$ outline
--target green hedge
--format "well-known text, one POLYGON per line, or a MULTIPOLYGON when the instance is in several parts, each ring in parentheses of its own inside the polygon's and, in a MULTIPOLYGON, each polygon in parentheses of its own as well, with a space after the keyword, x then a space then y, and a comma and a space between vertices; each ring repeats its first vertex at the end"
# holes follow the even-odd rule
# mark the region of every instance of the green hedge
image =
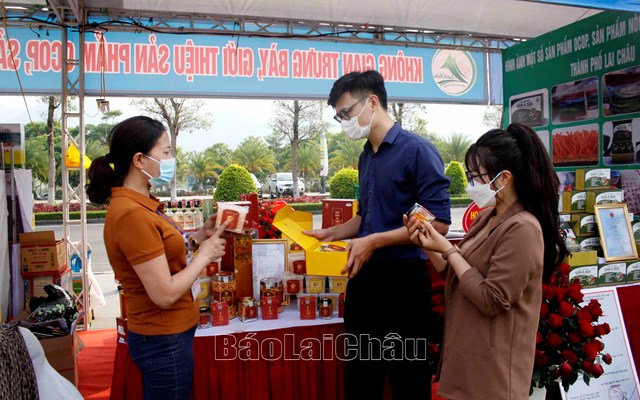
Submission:
POLYGON ((471 204, 472 201, 469 196, 451 196, 450 198, 450 202, 452 206, 457 205, 467 205, 471 204))
MULTIPOLYGON (((35 213, 34 215, 36 221, 61 221, 63 213, 61 212, 47 212, 45 213, 35 213)), ((107 212, 103 210, 101 211, 87 211, 87 219, 104 219, 107 212)), ((80 212, 76 211, 77 212, 69 212, 71 220, 76 220, 80 219, 80 212)))
POLYGON ((293 204, 289 204, 297 211, 321 211, 322 209, 322 203, 295 203, 293 204))

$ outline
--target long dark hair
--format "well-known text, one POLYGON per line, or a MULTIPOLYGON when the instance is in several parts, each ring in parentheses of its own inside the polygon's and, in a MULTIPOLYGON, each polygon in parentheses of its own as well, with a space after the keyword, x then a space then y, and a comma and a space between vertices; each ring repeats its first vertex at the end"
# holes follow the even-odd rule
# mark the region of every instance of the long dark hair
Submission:
POLYGON ((479 166, 483 166, 492 179, 502 170, 509 170, 514 176, 515 191, 524 208, 535 216, 539 222, 542 229, 544 244, 544 268, 543 277, 545 281, 549 278, 568 254, 567 249, 558 229, 558 195, 559 179, 554 171, 547 151, 535 132, 527 126, 515 123, 508 126, 506 130, 498 129, 490 130, 479 138, 476 143, 471 145, 465 157, 465 162, 468 170, 479 171, 479 166))
POLYGON ((139 152, 146 154, 155 146, 158 140, 166 130, 161 122, 145 116, 135 116, 118 123, 111 131, 108 136, 110 152, 104 156, 97 157, 92 163, 88 171, 88 177, 89 183, 86 190, 88 196, 91 201, 98 204, 106 203, 111 194, 111 188, 121 186, 124 178, 128 172, 134 155, 139 152))

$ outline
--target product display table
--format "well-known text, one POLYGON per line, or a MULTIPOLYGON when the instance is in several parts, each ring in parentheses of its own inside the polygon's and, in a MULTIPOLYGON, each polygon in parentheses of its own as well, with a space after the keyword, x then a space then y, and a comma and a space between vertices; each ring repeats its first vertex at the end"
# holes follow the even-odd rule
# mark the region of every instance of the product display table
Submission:
MULTIPOLYGON (((343 363, 335 357, 334 339, 343 332, 342 318, 307 320, 300 320, 296 305, 290 305, 280 314, 278 320, 260 320, 244 324, 237 319, 231 320, 228 326, 197 329, 194 344, 195 369, 193 399, 245 400, 280 399, 343 399, 343 363)), ((130 356, 127 344, 117 343, 111 394, 111 399, 142 399, 141 374, 130 356)))

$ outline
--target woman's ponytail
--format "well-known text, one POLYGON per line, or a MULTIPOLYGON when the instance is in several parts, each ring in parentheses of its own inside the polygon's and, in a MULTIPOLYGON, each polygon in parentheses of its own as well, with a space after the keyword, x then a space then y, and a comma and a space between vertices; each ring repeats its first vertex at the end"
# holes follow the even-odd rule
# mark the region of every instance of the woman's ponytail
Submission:
POLYGON ((100 156, 93 160, 88 171, 88 177, 89 183, 86 190, 88 196, 91 202, 98 204, 105 204, 111 195, 111 188, 117 186, 122 186, 122 178, 114 170, 108 160, 108 156, 100 156))

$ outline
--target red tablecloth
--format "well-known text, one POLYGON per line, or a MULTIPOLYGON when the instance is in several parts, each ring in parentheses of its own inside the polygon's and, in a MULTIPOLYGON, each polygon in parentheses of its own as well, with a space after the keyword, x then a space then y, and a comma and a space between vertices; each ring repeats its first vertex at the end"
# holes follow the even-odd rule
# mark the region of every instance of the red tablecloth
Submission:
MULTIPOLYGON (((195 337, 194 349, 195 353, 194 399, 250 400, 325 399, 343 399, 343 363, 333 358, 320 361, 302 361, 286 360, 283 356, 276 360, 261 359, 256 361, 228 360, 215 360, 215 354, 221 354, 225 347, 221 341, 222 337, 195 337)), ((130 356, 126 345, 118 344, 114 364, 114 371, 111 392, 111 399, 142 399, 141 375, 130 356)), ((617 291, 619 298, 626 329, 637 371, 640 371, 640 285, 618 287, 617 291)), ((294 335, 295 352, 300 353, 300 338, 314 338, 322 340, 325 335, 338 336, 343 330, 342 323, 322 325, 271 330, 252 333, 237 333, 233 335, 237 341, 250 335, 262 344, 265 339, 277 339, 284 342, 286 333, 294 335)))
MULTIPOLYGON (((343 366, 341 361, 326 356, 331 346, 324 346, 325 355, 323 360, 300 361, 291 359, 298 353, 302 356, 300 343, 305 338, 316 338, 320 344, 325 337, 334 337, 342 333, 343 324, 332 324, 305 327, 299 327, 248 333, 239 333, 232 335, 238 342, 249 335, 263 345, 263 351, 267 351, 265 339, 295 343, 291 348, 286 345, 285 357, 270 360, 261 356, 259 360, 243 361, 237 358, 232 360, 216 360, 216 354, 222 354, 226 347, 223 342, 226 336, 196 337, 194 342, 195 364, 193 399, 249 400, 264 399, 304 399, 314 400, 335 399, 339 400, 343 398, 343 366)), ((129 354, 127 346, 119 343, 116 352, 111 393, 111 399, 142 399, 141 374, 129 354)), ((312 358, 319 358, 320 346, 313 346, 312 358)))

